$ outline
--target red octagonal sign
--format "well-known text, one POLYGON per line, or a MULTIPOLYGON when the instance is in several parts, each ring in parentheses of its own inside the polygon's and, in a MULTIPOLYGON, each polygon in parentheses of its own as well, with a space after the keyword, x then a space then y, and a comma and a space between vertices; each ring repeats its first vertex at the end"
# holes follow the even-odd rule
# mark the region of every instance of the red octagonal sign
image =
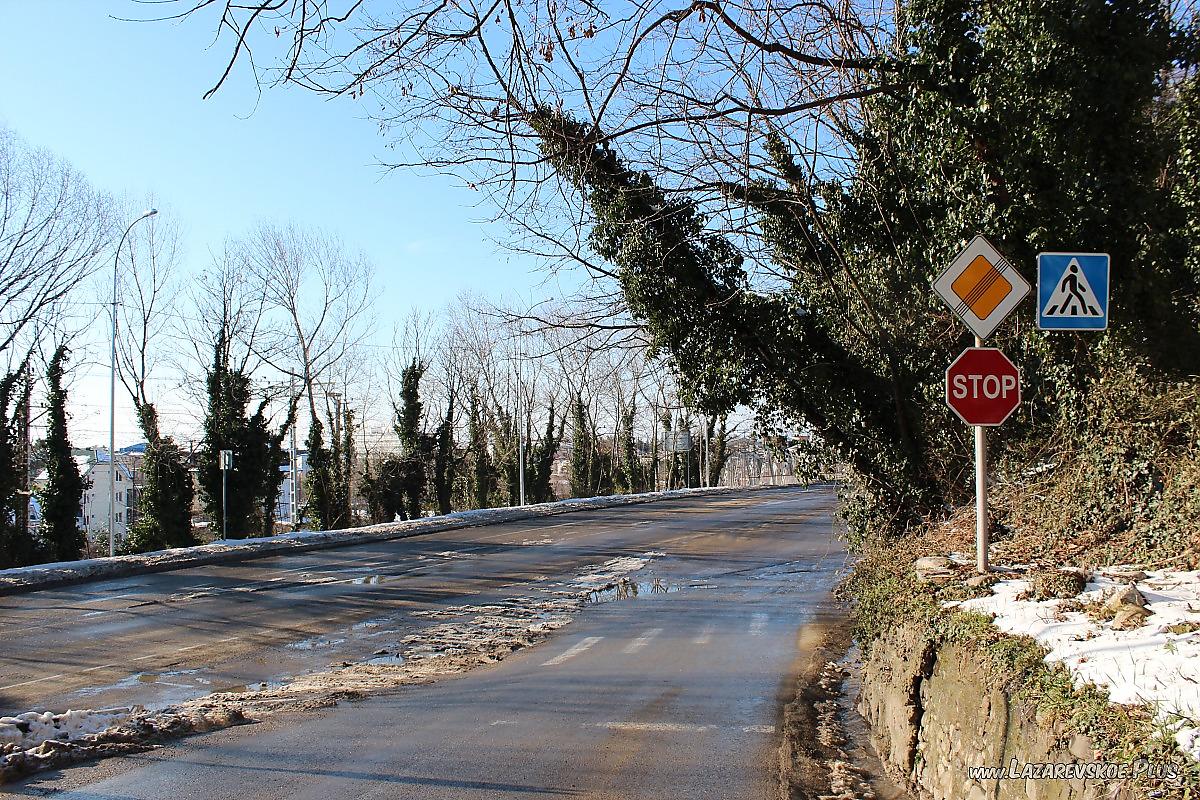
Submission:
POLYGON ((967 348, 946 370, 946 402, 963 421, 971 425, 995 426, 1004 422, 1018 406, 1021 398, 1019 369, 999 350, 994 348, 967 348))

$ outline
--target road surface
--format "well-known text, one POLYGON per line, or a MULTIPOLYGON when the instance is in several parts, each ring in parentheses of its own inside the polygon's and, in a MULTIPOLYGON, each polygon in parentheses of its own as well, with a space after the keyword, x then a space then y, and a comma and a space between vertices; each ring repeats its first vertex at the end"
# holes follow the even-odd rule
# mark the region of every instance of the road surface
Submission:
POLYGON ((551 638, 494 666, 324 710, 281 714, 263 723, 189 738, 163 750, 42 775, 4 789, 20 794, 113 800, 152 798, 612 798, 774 798, 776 722, 799 657, 795 634, 818 610, 846 559, 831 516, 836 503, 831 489, 781 489, 733 496, 688 499, 555 517, 228 565, 219 565, 0 598, 0 708, 3 712, 165 703, 371 656, 381 627, 397 632, 418 621, 412 613, 456 604, 495 602, 536 582, 574 574, 613 557, 662 552, 633 577, 642 590, 625 600, 599 595, 551 638))

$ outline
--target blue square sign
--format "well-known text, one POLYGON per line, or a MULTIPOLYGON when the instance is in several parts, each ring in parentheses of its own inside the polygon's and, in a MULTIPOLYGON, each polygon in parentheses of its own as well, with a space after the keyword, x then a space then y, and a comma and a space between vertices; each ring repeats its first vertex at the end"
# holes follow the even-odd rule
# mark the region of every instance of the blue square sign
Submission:
POLYGON ((1108 326, 1109 279, 1110 257, 1103 253, 1042 253, 1038 255, 1037 327, 1044 330, 1105 330, 1108 326))

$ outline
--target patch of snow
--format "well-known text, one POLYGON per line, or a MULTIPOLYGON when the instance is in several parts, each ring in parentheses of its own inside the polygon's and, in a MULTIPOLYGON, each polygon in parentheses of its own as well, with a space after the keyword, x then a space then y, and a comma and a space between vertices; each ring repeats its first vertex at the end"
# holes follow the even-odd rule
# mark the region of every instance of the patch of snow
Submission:
POLYGON ((274 554, 386 540, 455 529, 554 516, 573 511, 597 510, 677 498, 729 494, 776 487, 763 486, 736 489, 727 487, 695 488, 637 494, 568 499, 528 506, 481 509, 456 512, 447 515, 330 531, 303 531, 258 538, 222 540, 199 546, 164 550, 141 554, 52 563, 0 571, 0 592, 24 591, 46 586, 184 568, 274 554))
MULTIPOLYGON (((538 576, 533 593, 509 597, 490 604, 448 606, 410 612, 410 616, 438 622, 388 643, 365 661, 334 664, 328 669, 274 683, 253 684, 196 697, 162 708, 149 710, 138 707, 103 711, 33 712, 0 720, 0 781, 91 757, 131 752, 164 738, 226 727, 265 717, 282 710, 323 707, 347 696, 389 690, 406 684, 421 683, 498 661, 515 651, 540 643, 555 630, 570 624, 589 594, 617 583, 662 553, 649 552, 642 555, 618 557, 584 569, 563 584, 549 582, 548 576, 538 576)), ((398 632, 380 627, 395 620, 383 617, 358 623, 367 636, 390 636, 398 632)), ((322 635, 288 644, 291 649, 319 649, 344 641, 322 635)), ((153 675, 154 680, 186 674, 195 670, 153 675)), ((151 673, 138 673, 122 682, 141 682, 151 673)))
POLYGON ((20 714, 14 717, 0 717, 0 745, 9 745, 21 750, 27 749, 48 740, 66 741, 77 740, 85 736, 98 734, 127 721, 135 711, 132 707, 98 710, 69 710, 60 714, 33 711, 20 714))
POLYGON ((589 568, 582 574, 577 575, 571 582, 572 586, 593 588, 610 585, 626 575, 644 568, 651 559, 666 555, 652 550, 640 556, 624 556, 615 558, 589 568))
MULTIPOLYGON (((1179 748, 1200 761, 1200 630, 1186 631, 1188 625, 1200 625, 1200 572, 1152 571, 1136 584, 1152 613, 1143 626, 1130 630, 1114 630, 1110 622, 1095 620, 1082 611, 1063 610, 1074 607, 1070 600, 1044 600, 1020 599, 1030 588, 1027 580, 1005 580, 994 585, 992 595, 951 604, 957 609, 992 615, 994 625, 1005 632, 1031 637, 1048 650, 1046 661, 1063 663, 1079 683, 1091 683, 1106 690, 1114 703, 1133 705, 1148 704, 1156 710, 1159 720, 1173 731, 1179 748)), ((1098 572, 1075 600, 1084 604, 1102 602, 1126 583, 1098 572)))

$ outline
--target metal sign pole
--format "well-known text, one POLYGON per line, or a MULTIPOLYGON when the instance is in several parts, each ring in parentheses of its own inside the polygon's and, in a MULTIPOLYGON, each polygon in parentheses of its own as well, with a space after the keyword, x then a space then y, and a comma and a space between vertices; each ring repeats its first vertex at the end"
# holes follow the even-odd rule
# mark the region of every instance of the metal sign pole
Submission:
POLYGON ((222 539, 228 539, 227 520, 227 479, 228 471, 232 468, 233 454, 231 450, 221 450, 219 453, 219 460, 222 473, 222 539))
MULTIPOLYGON (((977 569, 981 574, 989 571, 989 531, 987 485, 987 458, 986 427, 977 424, 974 428, 975 444, 976 497, 976 523, 977 569)), ((975 336, 975 347, 982 347, 983 343, 981 337, 975 336)))

